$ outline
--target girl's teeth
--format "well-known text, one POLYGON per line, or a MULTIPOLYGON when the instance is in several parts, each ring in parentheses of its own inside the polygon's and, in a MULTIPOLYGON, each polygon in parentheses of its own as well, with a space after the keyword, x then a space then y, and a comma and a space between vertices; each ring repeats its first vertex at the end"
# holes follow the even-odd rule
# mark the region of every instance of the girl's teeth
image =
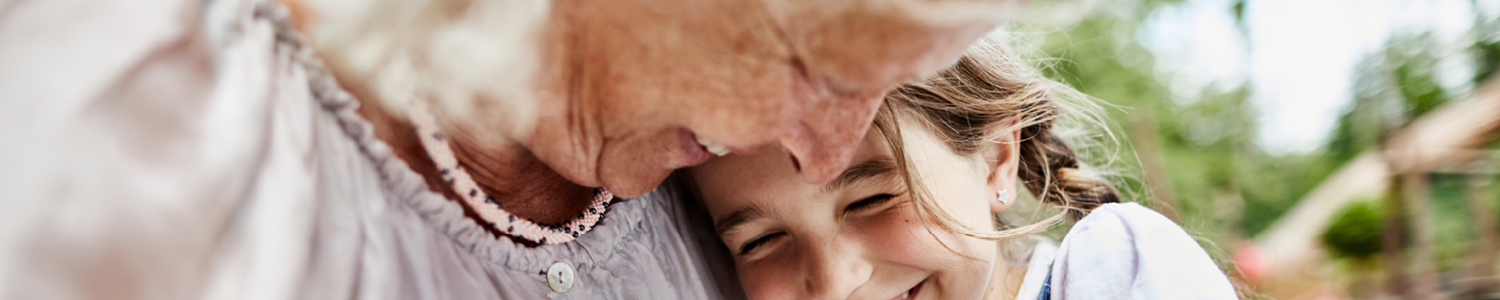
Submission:
POLYGON ((723 156, 728 154, 731 152, 725 146, 709 141, 701 137, 697 138, 697 142, 705 148, 709 152, 717 156, 723 156))
POLYGON ((910 295, 910 291, 906 291, 908 292, 902 294, 898 299, 908 299, 910 295))

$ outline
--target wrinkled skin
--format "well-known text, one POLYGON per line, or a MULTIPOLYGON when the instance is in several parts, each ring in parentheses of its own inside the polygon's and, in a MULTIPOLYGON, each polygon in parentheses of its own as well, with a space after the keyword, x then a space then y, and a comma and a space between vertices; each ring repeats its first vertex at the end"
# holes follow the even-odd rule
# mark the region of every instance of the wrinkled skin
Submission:
POLYGON ((555 2, 546 27, 541 94, 535 131, 520 143, 564 177, 583 186, 603 186, 624 197, 640 195, 656 187, 673 169, 695 165, 709 157, 693 140, 694 135, 724 145, 741 155, 766 145, 779 145, 790 157, 789 162, 800 179, 812 183, 826 182, 843 169, 869 125, 885 91, 905 80, 916 78, 951 64, 970 43, 997 25, 1001 6, 988 4, 892 4, 898 1, 773 1, 631 0, 609 1, 564 0, 555 2), (976 10, 997 11, 982 17, 961 17, 920 20, 912 16, 976 10))
MULTIPOLYGON (((413 94, 436 104, 440 126, 455 135, 454 143, 468 152, 470 167, 503 173, 480 182, 497 190, 502 183, 555 181, 557 177, 585 187, 605 187, 620 196, 633 197, 653 189, 674 169, 695 165, 711 156, 695 140, 700 137, 742 154, 767 146, 784 150, 799 179, 812 183, 826 182, 846 164, 861 135, 867 130, 885 90, 952 64, 972 42, 995 27, 1017 2, 1002 0, 644 0, 527 2, 523 0, 439 0, 428 2, 389 0, 278 0, 293 8, 293 15, 315 41, 342 83, 389 106, 390 118, 387 128, 402 129, 403 106, 413 94), (536 160, 558 173, 538 175, 520 169, 536 160), (456 32, 469 34, 457 39, 443 39, 456 32), (414 91, 400 91, 405 84, 415 85, 414 91), (544 6, 529 14, 532 2, 544 6)), ((539 194, 530 199, 566 199, 571 197, 539 194)), ((390 144, 413 144, 417 142, 387 139, 390 144)), ((419 153, 402 153, 416 159, 419 153)))

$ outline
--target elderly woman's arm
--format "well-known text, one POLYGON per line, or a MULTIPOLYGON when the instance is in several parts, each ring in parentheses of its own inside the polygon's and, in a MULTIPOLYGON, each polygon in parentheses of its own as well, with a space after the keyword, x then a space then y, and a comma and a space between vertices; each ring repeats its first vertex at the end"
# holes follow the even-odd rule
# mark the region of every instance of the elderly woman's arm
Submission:
MULTIPOLYGON (((232 39, 212 40, 204 23, 204 1, 22 1, 7 2, 0 27, 0 101, 6 145, 1 192, 3 231, 0 242, 0 297, 19 299, 171 299, 204 297, 229 282, 272 278, 288 273, 245 264, 256 259, 296 259, 285 255, 253 248, 262 237, 244 224, 303 228, 310 222, 314 180, 306 175, 308 146, 273 142, 269 139, 290 134, 310 135, 310 103, 275 102, 272 94, 295 92, 257 89, 271 84, 274 70, 251 64, 273 60, 270 51, 245 44, 259 42, 266 46, 275 38, 271 28, 244 28, 232 39)), ((229 291, 218 292, 285 294, 291 290, 229 291)))

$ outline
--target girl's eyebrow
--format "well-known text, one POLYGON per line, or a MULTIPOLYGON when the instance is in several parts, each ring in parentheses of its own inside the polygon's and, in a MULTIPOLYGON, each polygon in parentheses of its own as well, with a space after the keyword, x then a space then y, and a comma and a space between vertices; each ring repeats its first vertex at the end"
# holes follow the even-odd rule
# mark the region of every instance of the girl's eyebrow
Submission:
POLYGON ((879 156, 850 167, 833 180, 826 184, 822 188, 821 193, 827 193, 835 191, 862 180, 878 177, 893 175, 896 168, 895 164, 892 158, 887 156, 879 156))
POLYGON ((750 205, 736 211, 725 218, 715 223, 715 230, 717 235, 722 236, 738 227, 743 225, 754 219, 763 218, 765 212, 755 205, 750 205))

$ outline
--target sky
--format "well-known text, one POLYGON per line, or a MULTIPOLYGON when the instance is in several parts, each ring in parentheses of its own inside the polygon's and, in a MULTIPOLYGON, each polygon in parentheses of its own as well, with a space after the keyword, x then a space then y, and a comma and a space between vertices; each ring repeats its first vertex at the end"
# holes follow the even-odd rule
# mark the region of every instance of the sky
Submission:
MULTIPOLYGON (((1160 10, 1150 18, 1141 35, 1141 43, 1158 55, 1158 69, 1168 72, 1174 92, 1186 99, 1204 87, 1227 89, 1250 83, 1251 100, 1259 116, 1258 143, 1272 153, 1290 153, 1312 151, 1324 144, 1340 115, 1348 108, 1352 98, 1351 86, 1357 65, 1365 57, 1382 49, 1388 37, 1398 33, 1432 32, 1441 46, 1437 53, 1448 53, 1437 66, 1439 80, 1452 89, 1463 92, 1473 67, 1469 57, 1455 47, 1468 44, 1465 34, 1472 24, 1472 3, 1468 0, 1251 0, 1246 3, 1244 29, 1234 19, 1231 0, 1190 0, 1160 10)), ((1480 10, 1492 15, 1500 9, 1500 0, 1480 0, 1480 10)))

